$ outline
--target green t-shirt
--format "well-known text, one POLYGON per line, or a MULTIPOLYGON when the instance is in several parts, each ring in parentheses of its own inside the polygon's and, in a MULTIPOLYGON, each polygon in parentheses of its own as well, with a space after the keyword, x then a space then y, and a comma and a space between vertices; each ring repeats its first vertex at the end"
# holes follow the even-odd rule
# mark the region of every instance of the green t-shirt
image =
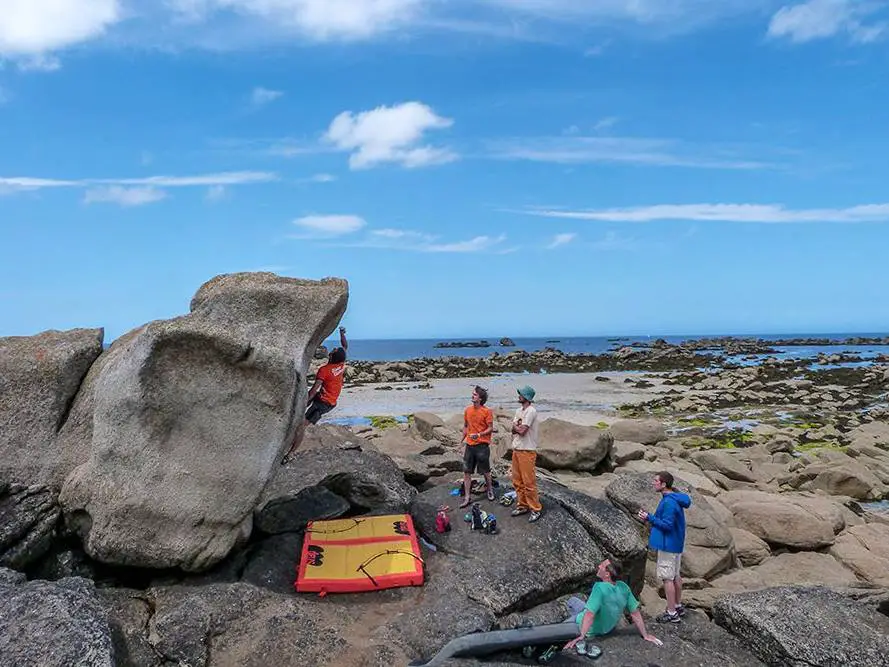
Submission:
POLYGON ((580 629, 584 616, 587 611, 594 614, 594 621, 588 636, 605 635, 611 632, 616 626, 625 610, 631 613, 638 609, 639 603, 626 583, 620 581, 615 584, 603 582, 597 582, 593 587, 584 612, 579 613, 575 619, 580 629))

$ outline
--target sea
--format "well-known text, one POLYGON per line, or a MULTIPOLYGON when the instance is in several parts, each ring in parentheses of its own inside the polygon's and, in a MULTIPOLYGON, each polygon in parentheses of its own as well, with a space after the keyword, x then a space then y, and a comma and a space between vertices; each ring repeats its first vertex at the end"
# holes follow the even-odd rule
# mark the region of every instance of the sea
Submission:
MULTIPOLYGON (((549 347, 557 349, 567 354, 579 354, 596 355, 605 353, 617 346, 628 345, 634 343, 649 343, 659 338, 675 345, 684 341, 723 337, 719 336, 637 336, 567 337, 555 336, 535 338, 512 338, 516 347, 500 347, 498 338, 432 339, 349 339, 349 356, 351 360, 379 362, 454 356, 461 357, 487 357, 493 352, 506 353, 515 350, 534 352, 549 347), (492 346, 484 348, 436 348, 437 343, 463 342, 475 342, 486 339, 492 346)), ((736 337, 745 339, 754 338, 769 341, 796 339, 826 339, 837 342, 833 345, 776 347, 779 352, 775 355, 761 355, 804 359, 817 357, 821 353, 830 354, 845 353, 856 354, 866 360, 882 355, 889 355, 889 345, 875 345, 855 346, 843 345, 842 341, 852 338, 881 338, 889 335, 885 333, 848 333, 844 334, 812 334, 746 335, 736 337)), ((332 338, 324 343, 330 348, 339 344, 338 339, 332 338)))

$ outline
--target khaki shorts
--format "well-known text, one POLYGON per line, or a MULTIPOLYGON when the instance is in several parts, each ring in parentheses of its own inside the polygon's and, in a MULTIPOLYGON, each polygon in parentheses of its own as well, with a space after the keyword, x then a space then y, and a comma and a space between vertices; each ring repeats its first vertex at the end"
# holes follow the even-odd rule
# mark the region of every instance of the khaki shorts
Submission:
POLYGON ((681 554, 668 552, 658 551, 657 556, 657 566, 656 571, 658 579, 662 581, 670 581, 674 580, 680 576, 681 568, 681 554))

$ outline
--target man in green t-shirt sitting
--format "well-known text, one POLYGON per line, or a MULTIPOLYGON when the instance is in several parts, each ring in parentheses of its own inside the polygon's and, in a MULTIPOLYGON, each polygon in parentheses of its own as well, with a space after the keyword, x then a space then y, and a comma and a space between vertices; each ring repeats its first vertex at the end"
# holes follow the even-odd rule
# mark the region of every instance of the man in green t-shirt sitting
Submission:
POLYGON ((578 653, 597 657, 601 652, 598 648, 586 643, 592 637, 607 635, 613 631, 625 611, 629 612, 632 620, 643 639, 659 646, 663 645, 659 639, 647 632, 639 607, 639 603, 627 584, 618 580, 620 573, 617 565, 607 559, 598 565, 597 573, 598 581, 593 587, 585 606, 581 609, 582 601, 578 598, 573 598, 568 602, 572 612, 577 611, 576 620, 579 627, 579 636, 564 646, 565 650, 576 648, 578 653))

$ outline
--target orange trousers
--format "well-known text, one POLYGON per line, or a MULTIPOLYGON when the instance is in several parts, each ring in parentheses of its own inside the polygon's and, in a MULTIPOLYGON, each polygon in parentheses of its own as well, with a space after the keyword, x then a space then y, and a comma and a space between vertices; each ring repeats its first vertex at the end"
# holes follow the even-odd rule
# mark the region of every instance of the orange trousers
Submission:
POLYGON ((536 478, 536 461, 537 455, 536 451, 513 450, 512 457, 512 480, 517 496, 517 508, 526 508, 537 513, 543 509, 539 499, 536 478))

